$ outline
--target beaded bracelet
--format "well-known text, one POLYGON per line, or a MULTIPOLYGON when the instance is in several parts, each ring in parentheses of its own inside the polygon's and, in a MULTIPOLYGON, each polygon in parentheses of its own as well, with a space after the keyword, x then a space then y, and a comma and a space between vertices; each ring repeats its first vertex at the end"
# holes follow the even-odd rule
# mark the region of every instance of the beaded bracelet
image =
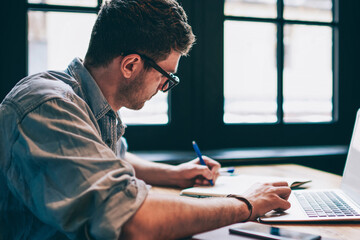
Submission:
POLYGON ((246 198, 239 196, 231 194, 230 194, 225 197, 228 197, 235 198, 245 203, 247 206, 250 213, 248 218, 247 219, 242 222, 244 222, 248 221, 251 217, 252 215, 253 207, 252 205, 246 198))

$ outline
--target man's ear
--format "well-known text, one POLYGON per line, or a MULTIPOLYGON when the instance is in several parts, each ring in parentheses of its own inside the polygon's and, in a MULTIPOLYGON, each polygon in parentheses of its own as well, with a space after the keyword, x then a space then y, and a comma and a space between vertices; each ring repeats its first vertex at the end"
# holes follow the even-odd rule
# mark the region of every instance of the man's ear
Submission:
POLYGON ((141 69, 142 65, 141 57, 137 54, 129 54, 131 55, 124 56, 121 61, 120 64, 120 70, 125 78, 131 78, 133 75, 134 74, 141 69))

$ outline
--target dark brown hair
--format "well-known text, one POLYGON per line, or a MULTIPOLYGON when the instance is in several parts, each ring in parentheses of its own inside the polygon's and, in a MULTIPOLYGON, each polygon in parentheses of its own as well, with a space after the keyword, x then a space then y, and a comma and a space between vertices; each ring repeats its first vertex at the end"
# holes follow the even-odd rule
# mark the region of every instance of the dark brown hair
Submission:
POLYGON ((157 61, 165 59, 170 53, 173 50, 183 55, 187 55, 195 40, 191 27, 188 23, 186 14, 181 6, 174 0, 114 0, 105 3, 100 12, 93 28, 89 46, 85 59, 85 65, 92 67, 106 66, 113 59, 118 56, 134 53, 141 53, 157 61))

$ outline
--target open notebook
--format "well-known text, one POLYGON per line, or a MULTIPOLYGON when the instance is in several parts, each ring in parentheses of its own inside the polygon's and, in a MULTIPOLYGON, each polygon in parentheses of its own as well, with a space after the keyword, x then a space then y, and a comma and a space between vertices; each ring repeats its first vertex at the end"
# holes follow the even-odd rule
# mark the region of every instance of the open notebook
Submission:
POLYGON ((286 181, 292 189, 297 188, 307 183, 312 181, 308 179, 301 179, 289 178, 266 176, 244 175, 237 175, 235 176, 219 176, 214 186, 204 186, 188 188, 181 191, 180 195, 196 197, 224 197, 230 194, 234 194, 241 195, 251 187, 251 185, 257 182, 263 183, 267 182, 286 181))

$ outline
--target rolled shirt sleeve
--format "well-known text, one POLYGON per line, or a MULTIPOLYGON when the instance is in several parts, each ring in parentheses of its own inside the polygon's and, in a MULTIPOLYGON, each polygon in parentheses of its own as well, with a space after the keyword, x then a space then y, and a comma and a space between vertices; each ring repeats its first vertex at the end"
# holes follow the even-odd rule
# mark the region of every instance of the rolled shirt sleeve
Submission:
POLYGON ((67 99, 52 99, 43 103, 28 113, 24 117, 18 124, 17 138, 12 147, 12 161, 7 173, 8 184, 11 191, 41 222, 51 226, 71 239, 117 239, 121 232, 121 226, 138 210, 149 192, 146 183, 134 177, 134 170, 130 164, 116 157, 115 153, 102 141, 99 131, 89 109, 84 102, 75 104, 67 99))

